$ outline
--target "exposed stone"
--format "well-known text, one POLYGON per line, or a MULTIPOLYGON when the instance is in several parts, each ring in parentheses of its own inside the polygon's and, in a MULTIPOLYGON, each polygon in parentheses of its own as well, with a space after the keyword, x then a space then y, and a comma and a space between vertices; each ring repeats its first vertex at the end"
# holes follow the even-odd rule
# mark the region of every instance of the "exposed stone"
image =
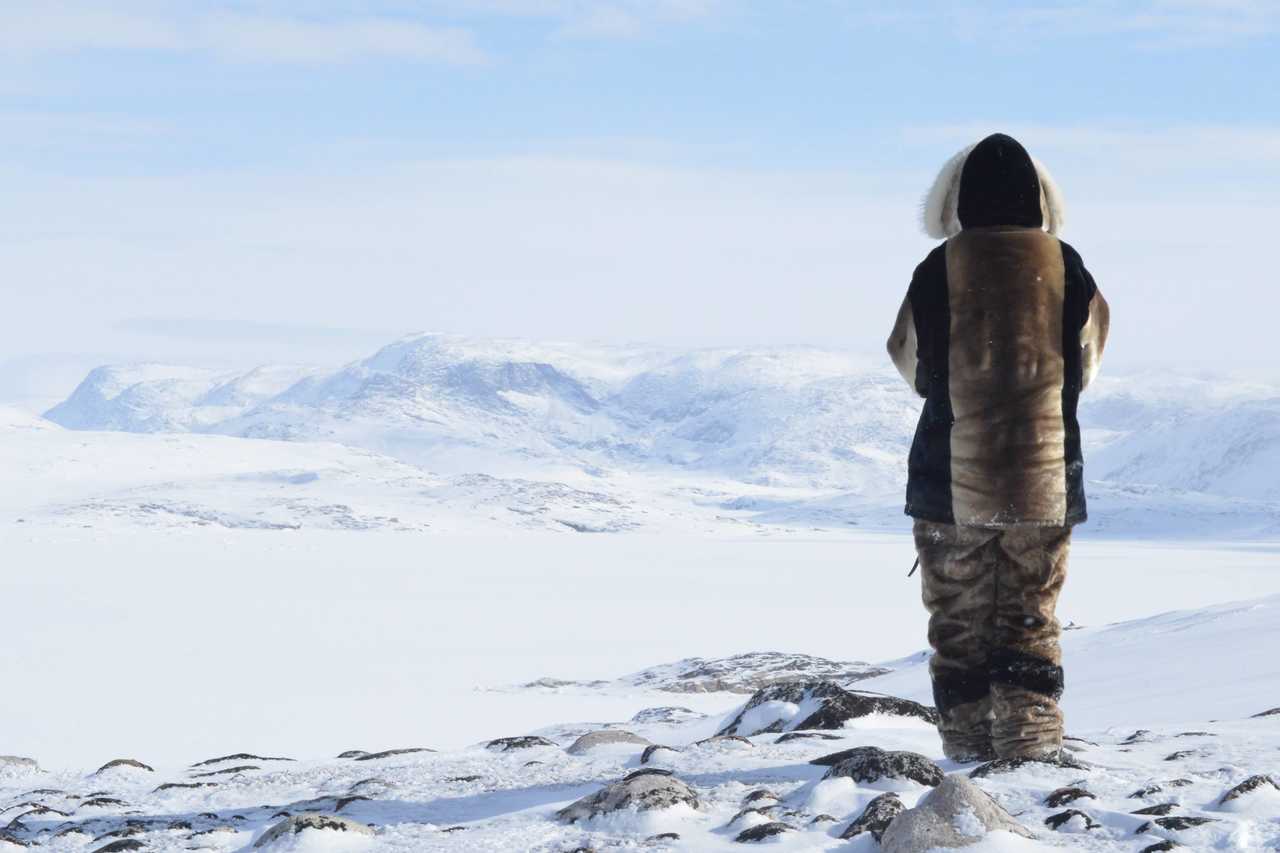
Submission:
POLYGON ((126 802, 117 798, 102 796, 104 797, 92 797, 83 801, 79 804, 79 808, 97 807, 102 808, 114 806, 128 806, 126 802))
POLYGON ((387 750, 375 753, 367 753, 362 755, 354 756, 354 760, 359 761, 366 761, 375 760, 388 757, 425 752, 434 752, 435 750, 424 748, 402 748, 387 750))
POLYGON ((117 838, 124 838, 144 834, 146 830, 143 827, 127 825, 118 829, 104 833, 92 839, 92 843, 97 843, 108 839, 117 838))
POLYGON ((335 805, 335 812, 340 812, 347 806, 355 802, 364 801, 371 801, 370 797, 356 794, 337 799, 335 805))
POLYGON ((895 818, 906 809, 898 795, 891 792, 877 796, 869 802, 860 816, 851 823, 841 835, 841 839, 850 839, 864 833, 870 833, 877 843, 881 841, 884 832, 895 818))
POLYGON ((935 786, 942 782, 944 774, 941 768, 923 755, 906 751, 888 751, 871 746, 864 746, 845 750, 812 760, 811 764, 830 766, 824 778, 848 777, 857 782, 868 783, 885 778, 908 779, 927 786, 935 786))
POLYGON ((1260 718, 1280 715, 1280 707, 1276 707, 1253 715, 1251 718, 1260 718))
POLYGON ((793 831, 793 827, 785 823, 774 821, 751 827, 742 831, 735 837, 734 841, 740 843, 748 843, 761 841, 774 836, 793 831))
POLYGON ((1139 853, 1166 853, 1182 846, 1173 840, 1164 840, 1145 847, 1139 853))
POLYGON ((937 723, 937 714, 934 709, 912 701, 875 693, 847 690, 831 681, 800 681, 772 685, 758 690, 718 734, 750 735, 798 730, 843 728, 847 721, 875 714, 914 717, 932 723, 937 723), (750 713, 764 704, 780 709, 777 714, 763 716, 750 713), (786 717, 784 709, 795 706, 812 710, 805 713, 793 711, 786 717))
POLYGON ((663 809, 683 803, 697 810, 700 804, 697 795, 688 785, 672 776, 669 772, 649 769, 636 771, 588 796, 582 798, 556 813, 560 820, 570 823, 625 809, 644 811, 663 809))
POLYGON ((1037 758, 1025 757, 996 759, 981 765, 973 770, 969 775, 972 779, 984 778, 992 775, 1005 773, 1014 771, 1028 765, 1040 765, 1066 769, 1087 770, 1088 766, 1082 763, 1066 752, 1061 752, 1058 756, 1037 758))
POLYGON ((882 853, 922 853, 933 848, 964 847, 976 842, 991 831, 1002 830, 1027 838, 1035 836, 1015 820, 989 796, 964 776, 949 776, 936 788, 925 796, 916 807, 903 812, 888 826, 882 837, 882 853))
MULTIPOLYGON (((195 768, 211 765, 228 761, 276 761, 291 762, 295 759, 284 757, 260 756, 247 753, 238 753, 209 759, 195 763, 190 767, 195 768)), ((338 758, 349 757, 354 757, 345 753, 338 758)), ((355 752, 363 754, 361 750, 355 752)))
POLYGON ((1129 813, 1142 816, 1165 816, 1169 814, 1177 808, 1176 803, 1168 802, 1138 809, 1129 813))
POLYGON ((1151 830, 1153 825, 1164 829, 1176 831, 1188 829, 1209 823, 1216 822, 1217 819, 1182 815, 1182 816, 1159 817, 1138 827, 1134 834, 1143 834, 1151 830))
POLYGON ((214 782, 168 782, 160 785, 153 789, 153 793, 174 789, 192 789, 204 787, 213 787, 218 784, 214 782))
POLYGON ((1096 823, 1089 815, 1078 809, 1069 809, 1046 818, 1044 822, 1046 826, 1057 831, 1071 830, 1076 831, 1088 831, 1098 828, 1101 824, 1096 823))
POLYGON ((483 777, 479 775, 463 775, 465 776, 448 777, 445 781, 449 782, 464 783, 468 783, 478 781, 483 777))
POLYGON ((1256 790, 1268 788, 1280 791, 1280 786, 1270 775, 1256 775, 1248 778, 1223 794, 1219 801, 1219 805, 1224 805, 1256 790))
POLYGON ((674 724, 702 718, 706 715, 688 708, 677 706, 662 706, 643 709, 631 717, 631 722, 644 724, 665 723, 674 724))
POLYGON ((673 841, 680 840, 680 836, 679 833, 673 832, 664 832, 650 836, 646 839, 646 843, 655 843, 665 841, 673 841))
POLYGON ((740 743, 750 747, 754 747, 750 740, 745 737, 738 735, 729 735, 719 734, 714 736, 696 741, 693 746, 702 746, 710 744, 733 743, 740 743))
POLYGON ((123 853, 123 851, 129 851, 145 849, 145 844, 137 839, 128 838, 115 841, 94 850, 93 853, 123 853))
POLYGON ((149 772, 154 772, 153 768, 142 762, 134 759, 123 758, 113 760, 105 764, 96 771, 93 775, 98 775, 108 770, 120 767, 125 767, 139 769, 149 772))
POLYGON ((1148 742, 1153 739, 1153 734, 1150 730, 1140 729, 1124 739, 1121 743, 1127 745, 1148 742))
POLYGON ((655 744, 646 747, 641 754, 640 764, 647 764, 653 757, 656 752, 660 750, 665 750, 673 752, 678 752, 679 750, 668 746, 655 744))
POLYGON ((573 742, 567 749, 568 754, 580 755, 600 746, 623 744, 642 746, 650 746, 651 742, 628 731, 606 729, 586 733, 573 742))
POLYGON ((363 750, 354 749, 345 751, 339 754, 336 758, 343 759, 356 759, 371 754, 363 750))
POLYGON ((745 804, 755 803, 766 799, 780 802, 780 798, 772 791, 765 789, 758 789, 749 793, 742 801, 745 804))
POLYGON ((836 661, 808 655, 771 652, 755 652, 714 659, 688 658, 674 664, 654 667, 626 677, 625 681, 632 686, 678 693, 732 692, 746 694, 777 683, 824 680, 843 683, 874 677, 886 673, 887 669, 856 661, 836 661))
POLYGON ((508 751, 547 746, 557 746, 554 742, 544 737, 528 735, 526 736, 505 737, 492 740, 485 744, 485 748, 503 751, 508 751))
POLYGON ((222 769, 192 774, 192 778, 202 778, 223 775, 227 775, 262 769, 256 765, 239 765, 222 769))
POLYGON ((1080 787, 1062 787, 1051 792, 1044 800, 1044 805, 1053 808, 1059 808, 1080 799, 1096 799, 1095 795, 1080 787))
POLYGON ((309 814, 293 816, 283 820, 266 831, 253 845, 256 848, 264 847, 286 837, 298 834, 306 830, 333 832, 344 832, 362 836, 373 836, 373 831, 366 825, 333 814, 309 814))
POLYGON ((824 732, 799 731, 784 733, 773 742, 776 744, 780 744, 796 740, 805 739, 839 740, 840 736, 831 734, 824 732))
POLYGON ((1164 758, 1165 761, 1176 761, 1199 755, 1199 751, 1194 749, 1190 750, 1182 750, 1173 752, 1164 758))

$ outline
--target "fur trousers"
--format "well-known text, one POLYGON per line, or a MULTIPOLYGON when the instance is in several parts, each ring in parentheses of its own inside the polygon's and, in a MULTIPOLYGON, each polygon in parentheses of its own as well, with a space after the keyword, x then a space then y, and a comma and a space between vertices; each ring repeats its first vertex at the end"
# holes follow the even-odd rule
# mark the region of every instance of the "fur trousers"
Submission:
POLYGON ((941 718, 939 726, 945 756, 957 761, 1056 756, 1062 747, 1063 719, 1058 703, 1064 686, 1055 605, 1065 579, 1071 529, 1066 527, 977 528, 916 520, 914 536, 921 567, 923 601, 930 615, 929 640, 935 652, 930 664, 935 702, 941 718))

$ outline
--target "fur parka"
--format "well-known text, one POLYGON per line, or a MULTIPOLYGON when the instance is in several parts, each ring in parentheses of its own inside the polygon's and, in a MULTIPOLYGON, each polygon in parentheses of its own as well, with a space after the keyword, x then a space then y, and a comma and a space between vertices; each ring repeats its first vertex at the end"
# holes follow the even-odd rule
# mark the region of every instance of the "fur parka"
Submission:
POLYGON ((1109 308, 1076 250, 1055 236, 1064 223, 1062 196, 1046 169, 1010 137, 997 133, 960 152, 944 166, 924 203, 924 227, 930 235, 947 238, 916 269, 887 345, 900 374, 925 400, 910 453, 906 513, 923 520, 984 527, 1069 526, 1086 520, 1080 429, 1076 413, 1078 396, 1096 374, 1109 331, 1109 308))

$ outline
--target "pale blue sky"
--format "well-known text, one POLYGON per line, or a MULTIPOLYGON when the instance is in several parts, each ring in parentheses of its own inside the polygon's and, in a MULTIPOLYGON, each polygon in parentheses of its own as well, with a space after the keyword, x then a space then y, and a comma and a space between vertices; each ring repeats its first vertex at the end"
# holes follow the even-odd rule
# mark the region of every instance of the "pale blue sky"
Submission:
POLYGON ((0 329, 0 397, 32 384, 31 364, 66 363, 66 376, 103 357, 236 362, 349 359, 400 332, 416 329, 535 337, 648 339, 689 344, 812 343, 876 350, 913 266, 931 245, 915 224, 915 206, 939 164, 958 147, 997 128, 1016 134, 1054 171, 1068 200, 1068 231, 1117 307, 1119 328, 1142 322, 1143 337, 1117 338, 1117 362, 1233 365, 1266 359, 1279 306, 1266 251, 1280 206, 1280 99, 1275 94, 1280 4, 1250 0, 1189 0, 863 3, 846 0, 345 0, 206 2, 0 0, 0 127, 6 139, 0 217, 9 304, 0 329), (1197 323, 1212 346, 1188 343, 1186 331, 1197 323))

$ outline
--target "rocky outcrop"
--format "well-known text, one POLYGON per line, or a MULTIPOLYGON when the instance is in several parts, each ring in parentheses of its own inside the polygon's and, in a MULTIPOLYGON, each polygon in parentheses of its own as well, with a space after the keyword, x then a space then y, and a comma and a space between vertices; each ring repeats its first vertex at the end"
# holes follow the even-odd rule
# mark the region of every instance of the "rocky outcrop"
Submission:
POLYGON ((832 681, 799 681, 773 685, 756 691, 745 705, 735 711, 718 733, 750 736, 765 733, 799 730, 825 730, 842 728, 849 720, 875 715, 887 715, 916 718, 935 724, 938 717, 934 709, 916 702, 882 694, 847 690, 832 681))
POLYGON ((557 818, 564 822, 570 823, 628 809, 647 811, 663 809, 682 804, 697 809, 700 805, 697 795, 688 785, 676 778, 668 771, 646 769, 636 771, 588 796, 582 798, 557 812, 557 818))
POLYGON ((1000 830, 1027 838, 1035 836, 1015 820, 987 794, 963 776, 950 776, 924 797, 916 807, 902 812, 886 829, 882 838, 882 853, 921 853, 936 848, 963 848, 978 842, 989 832, 1000 830))
POLYGON ((554 742, 544 737, 527 735, 525 736, 505 737, 492 740, 484 745, 488 749, 505 752, 516 750, 548 746, 557 746, 554 742))
POLYGON ((353 836, 371 837, 374 833, 368 826, 333 814, 312 814, 290 816, 270 828, 253 844, 254 848, 262 848, 285 842, 289 838, 305 831, 332 833, 347 833, 353 836))
POLYGON ((906 779, 931 787, 939 784, 945 779, 942 769, 923 755, 906 751, 886 751, 870 745, 845 750, 815 759, 809 763, 830 766, 823 779, 846 777, 860 783, 871 783, 885 778, 906 779))
POLYGON ((579 755, 584 754, 597 747, 612 745, 633 745, 642 747, 651 746, 650 741, 627 731, 605 729, 584 734, 576 740, 565 750, 572 755, 579 755))
POLYGON ((138 760, 127 758, 120 758, 108 762, 96 770, 93 775, 97 775, 113 769, 137 769, 149 772, 154 772, 154 768, 138 760))
POLYGON ((850 839, 865 833, 870 833, 876 842, 880 842, 885 831, 893 820, 906 809, 897 794, 891 792, 877 796, 869 802, 860 816, 852 822, 841 835, 840 839, 850 839))
POLYGON ((1223 806, 1238 800, 1256 791, 1265 791, 1280 792, 1280 786, 1270 775, 1253 775, 1224 793, 1220 799, 1218 805, 1223 806))
POLYGON ((793 827, 785 823, 777 821, 770 821, 745 829, 734 838, 734 842, 743 843, 758 842, 785 833, 795 831, 793 827))

